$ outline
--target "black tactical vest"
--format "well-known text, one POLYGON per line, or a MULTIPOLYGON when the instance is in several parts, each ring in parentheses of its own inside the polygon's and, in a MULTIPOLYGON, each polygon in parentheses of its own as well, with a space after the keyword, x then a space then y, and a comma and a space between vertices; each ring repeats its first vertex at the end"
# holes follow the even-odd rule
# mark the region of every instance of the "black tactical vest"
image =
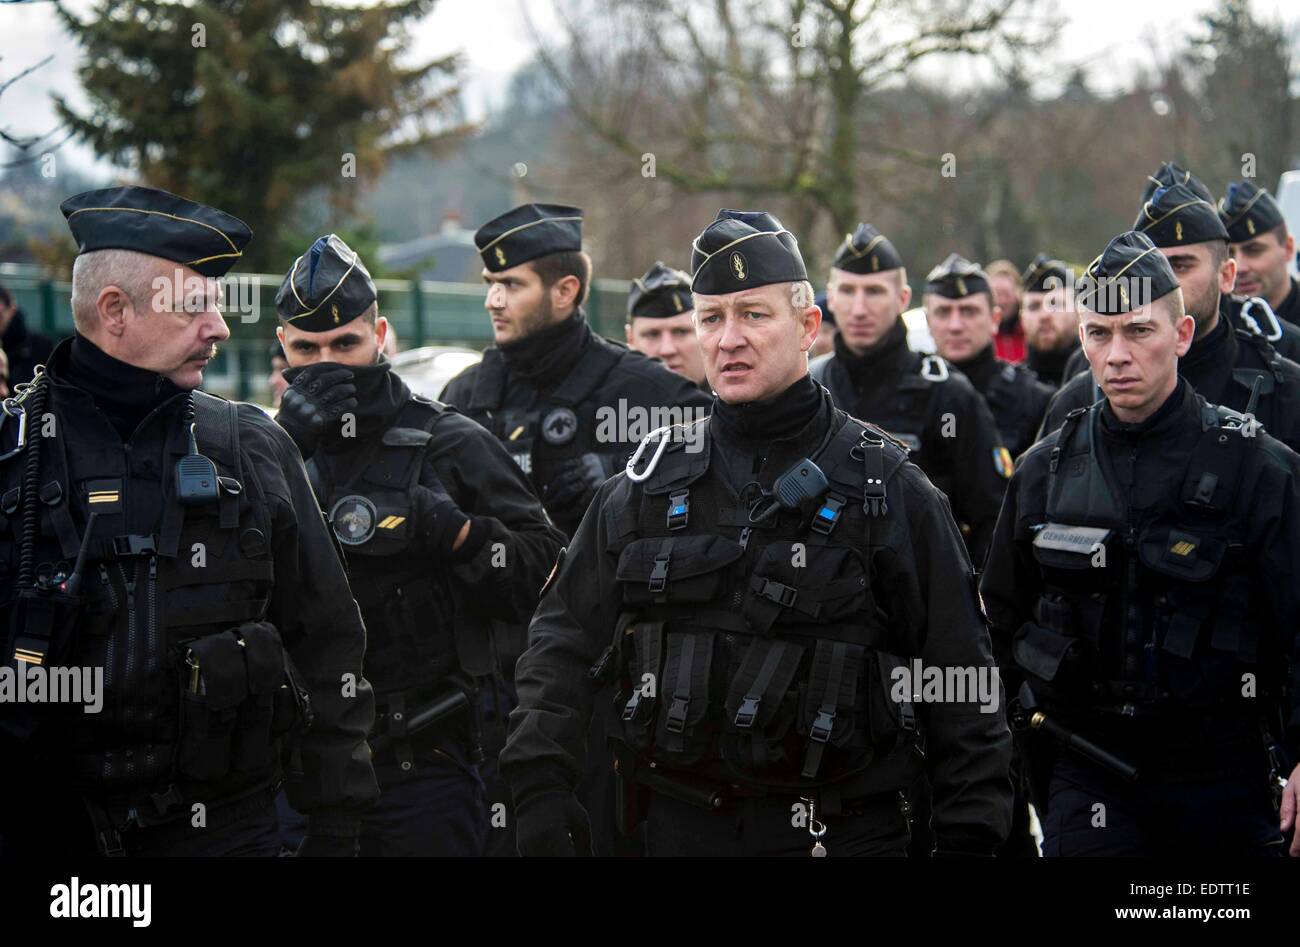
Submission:
MULTIPOLYGON (((104 707, 99 714, 83 714, 80 707, 43 707, 28 713, 34 748, 81 790, 119 814, 135 807, 140 825, 164 820, 190 798, 213 803, 272 783, 279 771, 279 740, 311 715, 307 695, 275 628, 264 619, 274 581, 270 507, 256 470, 242 469, 236 405, 195 391, 195 425, 199 451, 216 465, 219 498, 199 506, 183 506, 176 498, 174 466, 189 452, 179 397, 159 410, 172 412, 165 437, 133 444, 134 452, 69 441, 76 435, 40 438, 0 463, 0 547, 5 568, 18 570, 24 531, 26 458, 39 443, 37 530, 33 551, 35 589, 22 590, 15 570, 0 585, 13 618, 4 661, 16 654, 47 667, 103 667, 104 707), (128 535, 124 528, 124 497, 157 494, 156 533, 128 535), (84 548, 85 566, 77 596, 57 594, 84 548), (140 457, 149 444, 159 445, 157 456, 140 457), (87 531, 88 514, 96 513, 93 531, 87 531)), ((46 413, 65 435, 75 430, 47 378, 39 397, 30 390, 22 397, 30 426, 46 413)), ((9 445, 17 414, 6 419, 5 442, 9 445)))
MULTIPOLYGON (((871 406, 871 423, 883 429, 907 447, 914 461, 924 466, 933 484, 946 494, 953 493, 952 477, 934 469, 932 445, 925 444, 927 431, 936 412, 935 401, 939 385, 949 377, 949 364, 938 356, 909 353, 910 365, 901 375, 897 385, 886 399, 871 406)), ((848 371, 840 361, 831 354, 810 361, 810 373, 814 380, 828 388, 837 407, 852 415, 859 398, 848 371)))
POLYGON ((428 688, 460 669, 476 677, 490 674, 492 666, 490 643, 484 628, 459 628, 447 567, 411 550, 417 527, 413 504, 426 452, 439 419, 451 408, 414 395, 401 409, 393 425, 369 443, 342 456, 319 450, 307 463, 313 488, 346 555, 349 582, 368 630, 365 672, 381 704, 397 693, 417 688, 428 688))
POLYGON ((1205 405, 1201 436, 1190 455, 1176 505, 1145 524, 1131 524, 1097 453, 1099 408, 1072 410, 1051 453, 1046 522, 1034 528, 1033 554, 1044 575, 1044 590, 1036 606, 1036 619, 1017 633, 1012 650, 1017 663, 1028 672, 1040 700, 1059 709, 1097 710, 1131 715, 1226 703, 1260 707, 1259 699, 1244 700, 1242 674, 1254 673, 1262 695, 1277 676, 1261 656, 1258 629, 1265 619, 1257 606, 1263 599, 1249 570, 1240 503, 1235 502, 1241 472, 1256 440, 1243 434, 1243 416, 1225 408, 1205 405))
POLYGON ((837 411, 824 446, 813 458, 829 477, 830 490, 813 511, 785 512, 757 526, 750 522, 754 496, 739 496, 708 466, 712 438, 697 430, 703 449, 692 454, 676 441, 627 506, 607 509, 623 610, 611 650, 623 672, 613 715, 614 737, 644 762, 764 792, 836 785, 845 799, 900 789, 915 761, 916 720, 910 704, 891 700, 891 671, 903 663, 885 616, 874 600, 869 544, 872 520, 884 513, 885 483, 906 459, 900 445, 879 440, 880 432, 837 411))
MULTIPOLYGON (((474 388, 465 410, 498 439, 527 476, 539 487, 548 483, 551 469, 562 462, 590 454, 598 455, 608 452, 609 439, 599 440, 596 435, 602 419, 597 416, 598 405, 590 396, 618 362, 618 349, 593 335, 592 342, 563 382, 547 394, 540 394, 531 405, 514 404, 505 387, 504 357, 497 350, 489 349, 477 374, 474 388)), ((603 472, 608 475, 614 472, 612 467, 603 472)))
POLYGON ((1031 397, 1036 386, 1032 376, 1021 379, 1016 367, 1008 364, 1003 366, 991 379, 983 396, 996 422, 1002 441, 1014 455, 1019 455, 1035 442, 1045 402, 1031 397))

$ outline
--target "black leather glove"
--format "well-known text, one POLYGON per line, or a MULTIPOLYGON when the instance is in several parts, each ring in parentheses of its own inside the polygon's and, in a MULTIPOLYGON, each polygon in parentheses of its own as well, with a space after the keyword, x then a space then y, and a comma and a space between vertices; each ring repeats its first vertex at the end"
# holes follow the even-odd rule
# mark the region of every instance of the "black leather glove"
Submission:
POLYGON ((572 792, 565 790, 551 790, 529 797, 518 807, 516 815, 517 842, 519 854, 525 857, 590 857, 592 853, 589 815, 572 792))
POLYGON ((335 363, 322 362, 296 369, 290 369, 284 373, 291 386, 284 393, 276 421, 293 439, 304 459, 314 455, 322 436, 333 425, 337 425, 342 415, 358 408, 352 369, 335 363))
POLYGON ((359 841, 356 836, 315 835, 307 834, 300 844, 296 854, 297 857, 358 857, 359 841))
POLYGON ((552 516, 568 517, 580 519, 593 499, 597 490, 608 478, 599 455, 589 453, 563 463, 543 491, 543 503, 552 516))
POLYGON ((440 480, 435 475, 431 478, 426 475, 426 482, 417 485, 413 494, 413 510, 419 532, 427 549, 437 556, 449 556, 453 551, 453 545, 462 528, 469 518, 458 507, 440 480))

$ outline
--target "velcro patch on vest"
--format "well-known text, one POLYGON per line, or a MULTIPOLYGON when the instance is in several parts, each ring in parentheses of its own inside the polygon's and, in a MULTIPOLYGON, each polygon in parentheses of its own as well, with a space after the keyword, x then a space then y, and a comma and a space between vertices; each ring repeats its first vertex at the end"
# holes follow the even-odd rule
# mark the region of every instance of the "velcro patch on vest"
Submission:
POLYGON ((1088 555, 1094 553, 1109 537, 1112 531, 1105 528, 1067 525, 1048 523, 1039 530, 1033 541, 1034 546, 1042 548, 1088 555))
POLYGON ((118 479, 90 480, 86 484, 88 509, 91 513, 118 513, 122 512, 121 495, 122 480, 118 479))

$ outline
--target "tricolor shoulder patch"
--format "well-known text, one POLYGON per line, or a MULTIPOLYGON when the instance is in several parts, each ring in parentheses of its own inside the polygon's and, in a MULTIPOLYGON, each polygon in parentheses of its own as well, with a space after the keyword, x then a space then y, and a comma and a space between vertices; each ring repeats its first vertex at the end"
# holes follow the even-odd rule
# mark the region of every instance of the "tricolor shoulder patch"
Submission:
POLYGON ((993 459, 995 468, 1004 479, 1010 479, 1014 472, 1014 462, 1008 450, 1004 446, 999 446, 993 449, 993 459))

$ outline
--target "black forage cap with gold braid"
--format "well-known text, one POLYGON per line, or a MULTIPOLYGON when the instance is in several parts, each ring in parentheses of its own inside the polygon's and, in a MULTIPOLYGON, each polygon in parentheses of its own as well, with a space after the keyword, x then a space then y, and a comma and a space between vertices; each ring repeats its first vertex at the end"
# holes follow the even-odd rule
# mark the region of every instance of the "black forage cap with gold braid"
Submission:
POLYGON ((1043 253, 1038 253, 1022 275, 1023 291, 1041 293, 1066 287, 1069 279, 1069 267, 1064 262, 1054 259, 1043 253))
POLYGON ((693 310, 689 274, 672 268, 657 260, 654 265, 639 279, 633 281, 628 300, 628 318, 644 317, 649 318, 668 318, 693 310))
POLYGON ((548 254, 581 250, 583 210, 569 205, 531 203, 516 207, 481 226, 474 235, 475 245, 489 272, 499 272, 548 254))
POLYGON ((1270 193, 1247 180, 1240 180, 1229 184, 1226 197, 1219 201, 1217 207, 1219 215, 1227 231, 1229 241, 1233 243, 1244 243, 1285 223, 1280 208, 1270 193))
POLYGON ((1183 183, 1157 189, 1144 205, 1132 228, 1147 234, 1157 247, 1171 247, 1217 240, 1227 241, 1228 234, 1214 206, 1183 183))
POLYGON ((766 212, 722 209, 716 218, 692 243, 692 290, 699 294, 722 295, 769 284, 807 280, 807 272, 795 238, 776 217, 766 212))
POLYGON ((1151 199, 1156 190, 1176 184, 1184 186, 1198 197, 1212 204, 1215 202, 1212 193, 1195 175, 1173 162, 1165 161, 1153 175, 1147 175, 1140 200, 1144 204, 1151 199))
POLYGON ((846 235, 845 239, 838 248, 832 264, 834 268, 861 275, 901 268, 905 265, 894 245, 872 225, 861 222, 853 233, 846 235))
POLYGON ((1100 315, 1117 315, 1138 309, 1180 287, 1167 259, 1144 233, 1128 231, 1112 239, 1103 252, 1089 266, 1076 284, 1076 303, 1100 315))
POLYGON ((66 199, 60 206, 81 254, 108 249, 130 250, 179 263, 206 277, 220 278, 237 263, 253 233, 243 221, 227 213, 158 189, 139 186, 122 186, 87 191, 66 199))
POLYGON ((988 274, 978 265, 953 252, 927 275, 924 292, 954 299, 989 291, 988 274))
POLYGON ((377 299, 376 287, 369 273, 357 254, 338 235, 328 234, 317 239, 307 252, 298 257, 283 280, 276 296, 276 309, 279 317, 302 331, 321 332, 337 328, 362 315, 377 299))

